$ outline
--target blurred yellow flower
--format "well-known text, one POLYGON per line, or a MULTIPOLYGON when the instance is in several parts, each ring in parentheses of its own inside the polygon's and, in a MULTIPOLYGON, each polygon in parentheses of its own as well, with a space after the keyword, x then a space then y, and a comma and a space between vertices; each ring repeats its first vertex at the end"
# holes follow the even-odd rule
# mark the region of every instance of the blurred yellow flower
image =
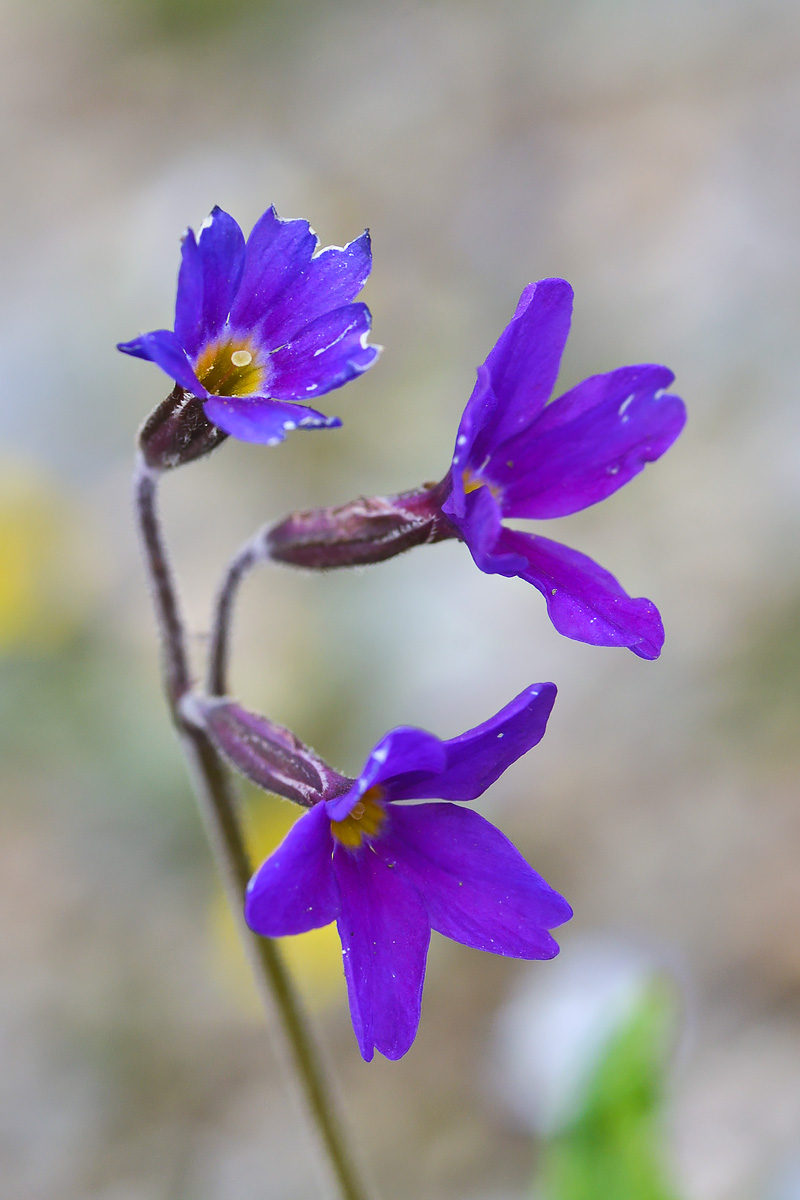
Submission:
MULTIPOLYGON (((340 943, 335 923, 307 933, 280 939, 280 948, 295 981, 309 1007, 319 1010, 338 1000, 344 1001, 345 993, 340 943)), ((216 966, 232 993, 248 1012, 260 1011, 260 1003, 226 898, 218 888, 212 901, 210 919, 216 966)), ((280 842, 303 810, 287 801, 255 791, 246 800, 244 812, 247 841, 253 863, 261 863, 280 842)))
POLYGON ((58 648, 74 631, 87 605, 89 593, 84 541, 80 535, 81 521, 70 501, 36 464, 11 460, 0 463, 0 654, 18 651, 48 653, 58 648))

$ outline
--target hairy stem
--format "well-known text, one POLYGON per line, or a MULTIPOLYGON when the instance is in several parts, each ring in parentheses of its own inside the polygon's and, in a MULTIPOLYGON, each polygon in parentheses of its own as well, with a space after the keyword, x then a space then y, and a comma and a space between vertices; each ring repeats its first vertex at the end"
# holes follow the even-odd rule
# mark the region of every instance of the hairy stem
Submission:
POLYGON ((185 637, 172 574, 159 523, 156 506, 158 474, 140 459, 134 481, 136 513, 160 636, 164 685, 173 722, 177 727, 212 850, 262 998, 269 1012, 277 1009, 285 1039, 285 1056, 290 1062, 318 1132, 342 1200, 366 1200, 368 1193, 359 1176, 340 1126, 303 1010, 275 942, 252 934, 243 919, 245 893, 252 870, 225 768, 205 733, 183 721, 179 702, 192 686, 185 637))
POLYGON ((217 596, 213 617, 206 691, 214 697, 228 693, 228 662, 233 610, 240 585, 247 573, 260 562, 269 561, 311 570, 325 570, 379 563, 417 546, 460 537, 459 531, 442 512, 442 505, 451 491, 450 473, 439 483, 427 484, 393 496, 360 497, 341 505, 295 512, 271 527, 264 527, 242 546, 230 563, 217 596))
POLYGON ((263 534, 258 534, 245 544, 230 563, 215 601, 208 658, 208 666, 206 687, 210 695, 225 695, 228 691, 228 667, 230 648, 230 635, 233 611, 239 587, 244 577, 263 557, 261 546, 263 542, 263 534))

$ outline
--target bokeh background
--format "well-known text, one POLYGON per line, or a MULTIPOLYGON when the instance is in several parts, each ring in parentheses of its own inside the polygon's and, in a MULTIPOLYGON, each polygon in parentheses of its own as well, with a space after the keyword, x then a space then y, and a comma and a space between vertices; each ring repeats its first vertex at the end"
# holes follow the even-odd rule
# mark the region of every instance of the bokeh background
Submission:
MULTIPOLYGON (((550 628, 541 598, 523 583, 481 576, 460 544, 429 547, 374 569, 318 578, 263 568, 247 582, 237 625, 234 681, 241 700, 289 725, 338 766, 355 774, 371 744, 394 723, 415 723, 449 737, 486 718, 529 682, 554 678, 561 691, 546 739, 478 804, 576 908, 553 964, 512 964, 434 938, 420 1036, 405 1061, 361 1063, 351 1034, 335 945, 326 937, 290 948, 363 1155, 385 1199, 519 1200, 529 1194, 559 1057, 622 962, 661 972, 678 1010, 663 1136, 675 1193, 691 1200, 786 1200, 800 1196, 800 771, 800 491, 799 318, 800 9, 789 0, 431 0, 418 3, 237 0, 4 0, 0 46, 3 147, 0 512, 1 959, 0 1191, 15 1200, 294 1200, 318 1194, 312 1141, 286 1087, 232 939, 159 690, 155 641, 128 503, 133 431, 170 386, 156 368, 115 354, 114 342, 170 323, 180 232, 219 202, 248 228, 267 205, 310 220, 326 245, 372 230, 375 266, 365 294, 384 355, 372 372, 328 399, 342 430, 297 435, 275 450, 236 444, 166 481, 163 501, 199 662, 211 595, 227 557, 257 526, 294 508, 405 488, 443 474, 474 374, 530 279, 563 274, 576 288, 575 317, 560 384, 638 360, 667 362, 691 411, 686 435, 664 459, 603 505, 544 530, 592 555, 661 607, 669 637, 661 661, 565 642, 550 628), (543 1017, 558 987, 571 998, 543 1017)), ((294 814, 274 797, 246 797, 254 835, 266 846, 294 814)))

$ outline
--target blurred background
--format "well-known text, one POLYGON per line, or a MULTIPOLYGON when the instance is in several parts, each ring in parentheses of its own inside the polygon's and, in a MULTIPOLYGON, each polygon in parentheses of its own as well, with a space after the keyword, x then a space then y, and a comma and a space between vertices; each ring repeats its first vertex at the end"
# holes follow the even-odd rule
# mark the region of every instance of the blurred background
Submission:
MULTIPOLYGON (((658 663, 559 639, 531 587, 479 573, 461 544, 428 547, 371 570, 316 577, 263 568, 246 583, 235 634, 234 686, 242 701, 292 727, 335 765, 355 775, 372 743, 395 723, 414 723, 449 737, 487 718, 527 684, 553 678, 561 690, 546 739, 478 804, 576 909, 555 962, 522 965, 433 939, 420 1035, 404 1061, 361 1063, 349 1024, 336 940, 325 933, 289 947, 369 1171, 385 1200, 601 1199, 794 1200, 800 1195, 800 741, 799 200, 800 9, 789 0, 516 0, 391 3, 242 0, 4 0, 0 46, 3 146, 0 510, 0 873, 2 950, 0 1116, 3 1194, 18 1200, 297 1200, 318 1194, 312 1139, 284 1083, 221 904, 193 802, 160 696, 156 645, 128 502, 133 432, 171 386, 155 367, 117 355, 113 343, 171 323, 180 232, 220 203, 248 229, 270 202, 282 216, 309 218, 324 244, 345 242, 371 226, 375 266, 365 294, 384 355, 369 374, 326 399, 343 429, 295 435, 275 450, 234 443, 164 483, 164 510, 200 662, 212 594, 227 557, 259 525, 292 509, 403 489, 444 474, 473 377, 530 279, 562 274, 576 289, 575 317, 559 386, 632 362, 668 363, 691 412, 686 433, 668 456, 603 505, 542 530, 591 555, 662 609, 668 642, 658 663), (650 1190, 551 1182, 554 1144, 589 1113, 588 1081, 601 1075, 611 1036, 631 1061, 664 1063, 651 1096, 657 1180, 650 1190)), ((246 796, 254 840, 267 850, 295 813, 273 797, 246 796)))

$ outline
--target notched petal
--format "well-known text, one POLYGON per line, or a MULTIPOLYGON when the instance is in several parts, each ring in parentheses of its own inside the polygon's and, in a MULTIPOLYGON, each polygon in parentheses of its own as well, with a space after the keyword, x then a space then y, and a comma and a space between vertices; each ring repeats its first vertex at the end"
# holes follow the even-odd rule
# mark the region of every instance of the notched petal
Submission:
POLYGON ((216 206, 201 228, 198 243, 198 247, 203 279, 202 323, 204 339, 210 340, 216 337, 227 319, 241 282, 245 258, 245 240, 239 225, 232 217, 216 206))
POLYGON ((369 234, 367 230, 360 237, 344 247, 328 247, 316 254, 291 282, 266 313, 259 329, 260 335, 269 346, 277 347, 292 339, 307 325, 318 318, 353 301, 364 285, 370 272, 372 259, 369 234))
POLYGON ((231 312, 231 326, 235 329, 254 330, 294 278, 307 266, 318 244, 318 239, 306 220, 281 220, 272 205, 256 223, 246 243, 244 269, 231 312))

